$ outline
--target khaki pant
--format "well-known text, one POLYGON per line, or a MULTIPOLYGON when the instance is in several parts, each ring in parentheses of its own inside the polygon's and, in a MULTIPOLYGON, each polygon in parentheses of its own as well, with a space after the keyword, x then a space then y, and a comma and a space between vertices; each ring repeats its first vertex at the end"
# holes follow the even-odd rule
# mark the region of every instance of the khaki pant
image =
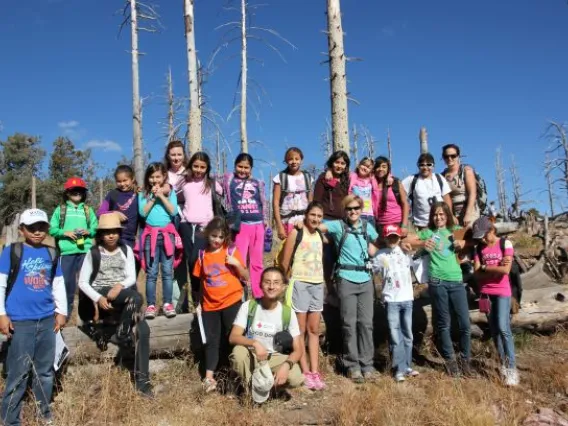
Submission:
MULTIPOLYGON (((253 371, 259 363, 259 362, 253 352, 247 348, 239 345, 240 346, 235 346, 230 357, 230 360, 232 368, 243 380, 247 387, 250 383, 253 371)), ((287 385, 290 387, 297 387, 302 385, 304 381, 304 377, 298 364, 295 364, 289 373, 287 385)), ((276 373, 279 367, 287 360, 288 356, 280 354, 272 354, 268 362, 273 373, 276 373)))

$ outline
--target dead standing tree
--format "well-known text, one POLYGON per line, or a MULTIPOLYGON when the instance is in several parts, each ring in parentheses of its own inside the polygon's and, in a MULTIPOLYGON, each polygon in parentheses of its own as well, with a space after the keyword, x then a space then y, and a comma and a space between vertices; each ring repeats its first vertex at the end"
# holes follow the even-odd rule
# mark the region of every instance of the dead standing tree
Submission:
POLYGON ((391 139, 390 126, 387 131, 387 143, 388 157, 391 164, 392 166, 392 152, 391 139))
POLYGON ((550 212, 550 216, 554 218, 554 194, 552 178, 551 173, 552 170, 550 164, 548 154, 545 159, 545 175, 547 186, 546 192, 548 197, 550 212))
POLYGON ((198 74, 198 65, 197 54, 195 44, 194 0, 184 0, 184 12, 185 34, 187 50, 188 72, 189 98, 188 130, 189 148, 190 155, 202 149, 202 115, 198 74))
MULTIPOLYGON (((215 50, 210 65, 220 50, 229 46, 232 42, 240 41, 241 45, 241 69, 239 77, 240 89, 240 104, 235 104, 227 119, 228 121, 237 109, 240 109, 240 138, 241 152, 248 152, 249 146, 247 127, 247 107, 250 101, 248 94, 249 83, 251 83, 250 87, 254 92, 256 101, 260 104, 261 98, 261 94, 266 95, 264 88, 258 82, 253 79, 249 79, 248 72, 248 63, 249 59, 255 60, 262 63, 260 59, 249 56, 249 40, 254 40, 259 41, 277 54, 286 63, 285 58, 277 47, 261 35, 268 34, 280 40, 294 49, 297 47, 273 29, 251 25, 251 17, 254 16, 254 11, 264 5, 260 4, 255 5, 246 0, 240 0, 240 4, 238 8, 234 6, 226 6, 225 9, 229 11, 237 11, 240 15, 240 20, 228 22, 217 27, 216 29, 227 28, 220 47, 215 50)), ((255 104, 249 104, 255 109, 255 104)), ((257 118, 260 113, 256 110, 257 118)))
POLYGON ((333 146, 334 151, 341 150, 348 152, 350 151, 349 142, 348 110, 347 104, 348 100, 346 68, 346 58, 344 50, 342 22, 340 6, 340 0, 327 0, 327 22, 328 26, 327 30, 328 42, 328 58, 330 74, 329 78, 330 84, 333 146))
POLYGON ((182 124, 178 122, 177 118, 179 111, 184 107, 184 99, 177 98, 174 93, 173 80, 170 67, 166 76, 166 95, 167 113, 166 122, 162 123, 164 128, 165 142, 166 146, 171 140, 175 140, 179 139, 179 130, 182 124))
POLYGON ((354 160, 356 166, 359 162, 359 155, 358 148, 359 134, 357 128, 357 127, 354 123, 352 130, 352 135, 353 145, 351 148, 351 154, 354 160))
POLYGON ((499 207, 502 217, 507 217, 507 199, 505 185, 505 171, 502 164, 501 155, 501 148, 499 147, 496 151, 496 162, 495 164, 496 172, 497 188, 499 207))
POLYGON ((142 134, 142 104, 140 96, 139 69, 139 57, 141 54, 138 48, 138 31, 157 32, 156 26, 159 16, 154 7, 141 3, 136 0, 126 0, 122 14, 124 18, 120 26, 119 34, 126 25, 130 24, 131 28, 132 81, 133 105, 133 163, 137 182, 143 182, 144 172, 144 154, 142 134), (150 25, 146 26, 139 25, 139 21, 145 21, 150 25))
POLYGON ((427 131, 425 127, 421 127, 419 134, 420 148, 420 153, 423 154, 428 153, 428 135, 427 131))
POLYGON ((560 177, 553 179, 552 183, 560 182, 562 189, 568 193, 568 141, 566 124, 553 121, 550 121, 545 133, 544 137, 549 140, 550 144, 546 152, 547 155, 555 155, 555 157, 548 160, 545 166, 551 174, 557 171, 560 171, 560 177))

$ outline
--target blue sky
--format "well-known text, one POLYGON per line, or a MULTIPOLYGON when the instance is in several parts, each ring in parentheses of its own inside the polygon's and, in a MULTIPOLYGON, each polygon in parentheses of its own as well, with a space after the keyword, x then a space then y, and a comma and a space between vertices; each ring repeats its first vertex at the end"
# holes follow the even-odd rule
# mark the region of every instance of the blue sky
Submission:
MULTIPOLYGON (((568 90, 566 44, 568 37, 568 6, 564 0, 537 1, 481 0, 474 2, 400 0, 396 1, 342 0, 346 54, 364 59, 348 65, 349 91, 361 105, 350 104, 349 124, 365 125, 379 142, 377 152, 385 153, 386 128, 391 127, 395 173, 414 172, 419 149, 418 134, 420 126, 428 127, 430 146, 441 168, 440 146, 451 141, 460 145, 468 163, 472 163, 487 181, 491 199, 495 199, 495 147, 502 146, 506 166, 514 153, 524 186, 538 207, 546 209, 542 165, 546 143, 541 137, 548 120, 568 121, 564 95, 568 90)), ((28 0, 0 2, 0 120, 4 127, 1 139, 17 131, 40 135, 47 149, 58 135, 69 135, 78 147, 92 146, 97 160, 113 168, 116 156, 131 155, 132 125, 129 31, 116 38, 121 17, 114 14, 123 2, 107 0, 28 0)), ((251 42, 250 55, 264 60, 250 64, 250 75, 264 86, 268 96, 263 98, 258 121, 249 107, 249 139, 262 141, 267 148, 259 146, 250 149, 254 155, 280 167, 285 145, 298 145, 306 152, 306 163, 324 163, 319 141, 330 113, 327 65, 320 65, 326 46, 325 0, 267 0, 268 6, 256 11, 255 24, 275 29, 297 46, 297 51, 274 39, 269 40, 281 48, 287 64, 262 44, 251 42)), ((187 96, 185 43, 181 0, 155 0, 164 27, 159 34, 140 34, 140 48, 145 54, 140 63, 141 94, 146 97, 144 116, 145 147, 156 160, 164 154, 163 124, 166 111, 164 97, 165 74, 171 65, 176 96, 187 96)), ((240 50, 236 43, 221 53, 219 64, 205 88, 210 106, 225 118, 232 109, 240 63, 236 55, 240 50)), ((200 61, 207 62, 224 34, 214 28, 236 17, 222 9, 225 0, 195 0, 196 40, 200 61)), ((233 153, 238 151, 238 114, 222 126, 233 153)), ((270 167, 260 163, 256 174, 268 177, 270 167)), ((204 144, 212 148, 210 138, 204 144)), ((184 110, 178 118, 185 119, 184 110)))

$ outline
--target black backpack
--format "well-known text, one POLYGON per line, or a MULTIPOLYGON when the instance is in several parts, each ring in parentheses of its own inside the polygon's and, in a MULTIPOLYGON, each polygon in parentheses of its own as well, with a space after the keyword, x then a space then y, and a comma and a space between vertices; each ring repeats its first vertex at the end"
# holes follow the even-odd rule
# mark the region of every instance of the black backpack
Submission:
POLYGON ((393 177, 393 182, 391 186, 394 195, 396 199, 398 205, 401 206, 402 204, 401 200, 400 185, 400 181, 397 177, 393 177))
MULTIPOLYGON (((4 248, 10 250, 10 267, 7 282, 7 286, 5 296, 6 301, 17 279, 20 270, 23 251, 23 242, 15 242, 4 248)), ((58 264, 59 258, 58 252, 55 248, 47 246, 43 246, 48 252, 52 262, 51 281, 55 275, 58 264)))
POLYGON ((367 246, 370 242, 370 238, 367 231, 368 222, 362 219, 361 232, 357 231, 350 227, 345 221, 341 221, 342 229, 342 235, 337 248, 337 260, 335 264, 334 271, 334 276, 336 276, 340 269, 346 270, 357 271, 368 271, 366 264, 368 263, 370 259, 367 247, 365 253, 364 266, 348 265, 344 265, 340 264, 339 259, 345 242, 349 234, 351 234, 358 238, 357 235, 362 235, 367 246))
MULTIPOLYGON (((522 296, 523 288, 521 274, 521 269, 519 265, 518 261, 514 255, 513 258, 511 268, 509 275, 509 279, 512 293, 512 295, 517 301, 520 305, 522 296)), ((505 245, 507 240, 504 238, 500 238, 499 245, 502 255, 504 255, 505 249, 505 245)), ((477 255, 481 262, 482 254, 482 249, 481 245, 477 245, 477 255)))

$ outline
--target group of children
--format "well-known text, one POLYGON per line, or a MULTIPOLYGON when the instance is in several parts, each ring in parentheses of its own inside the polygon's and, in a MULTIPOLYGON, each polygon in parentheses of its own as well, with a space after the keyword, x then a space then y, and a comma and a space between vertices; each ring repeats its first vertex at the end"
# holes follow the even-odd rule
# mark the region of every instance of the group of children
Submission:
MULTIPOLYGON (((463 242, 452 239, 452 215, 441 203, 432 205, 429 227, 405 241, 408 227, 408 202, 402 183, 391 175, 391 163, 384 157, 361 159, 354 173, 349 173, 350 158, 344 151, 335 152, 326 163, 327 168, 316 181, 302 168, 303 154, 299 148, 289 148, 285 154, 286 168, 273 179, 273 211, 278 237, 284 241, 278 269, 263 270, 263 241, 269 223, 264 183, 252 176, 253 158, 244 152, 236 156, 234 172, 213 179, 208 154, 199 151, 186 161, 183 144, 176 140, 167 146, 165 163, 150 163, 139 189, 131 166, 121 165, 115 171, 116 188, 110 191, 96 213, 86 202, 87 184, 76 176, 64 183, 64 203, 56 208, 48 225, 46 214, 36 208, 22 213, 20 229, 26 243, 5 248, 0 259, 0 332, 10 337, 7 362, 8 376, 2 406, 2 420, 17 425, 29 367, 34 362, 34 389, 43 419, 50 419, 49 402, 53 380, 54 334, 71 315, 77 284, 96 317, 111 310, 121 314, 114 341, 125 346, 137 340, 136 388, 144 394, 152 394, 148 372, 149 330, 143 318, 150 320, 157 316, 156 283, 161 270, 163 313, 168 319, 177 315, 173 300, 174 275, 181 269, 180 285, 185 285, 189 271, 193 299, 203 323, 206 373, 202 384, 207 393, 215 390, 220 348, 229 341, 236 346, 230 360, 238 373, 246 356, 262 363, 269 353, 279 353, 266 338, 288 330, 294 343, 307 341, 307 351, 292 348, 282 362, 290 364, 287 373, 278 378, 283 385, 298 361, 303 375, 293 382, 317 391, 326 387, 319 369, 319 329, 326 292, 329 304, 339 300, 344 350, 343 363, 353 381, 362 381, 374 377, 372 324, 374 291, 373 274, 381 275, 383 300, 387 308, 394 378, 398 381, 419 374, 411 367, 413 287, 407 245, 428 250, 430 257, 430 293, 437 311, 444 358, 453 358, 449 329, 449 314, 439 300, 451 298, 453 306, 463 306, 461 278, 457 276, 455 249, 465 248, 463 242), (143 301, 135 286, 140 267, 146 271, 146 310, 142 313, 143 301), (48 232, 57 240, 60 258, 42 243, 48 232), (285 305, 276 302, 289 280, 288 295, 285 305), (14 265, 14 247, 20 247, 20 264, 14 265), (245 302, 249 288, 255 302, 245 302), (261 308, 261 320, 256 320, 257 303, 261 308), (20 362, 25 353, 29 363, 20 362)), ((482 278, 482 292, 490 302, 490 321, 497 346, 508 370, 514 369, 514 350, 503 314, 508 308, 505 289, 513 251, 509 243, 501 254, 494 230, 481 217, 475 237, 480 246, 475 257, 475 268, 482 278), (497 319, 491 317, 495 311, 502 313, 497 319)), ((469 318, 460 315, 462 358, 469 361, 469 318)), ((243 379, 248 380, 253 372, 242 372, 243 379)))

